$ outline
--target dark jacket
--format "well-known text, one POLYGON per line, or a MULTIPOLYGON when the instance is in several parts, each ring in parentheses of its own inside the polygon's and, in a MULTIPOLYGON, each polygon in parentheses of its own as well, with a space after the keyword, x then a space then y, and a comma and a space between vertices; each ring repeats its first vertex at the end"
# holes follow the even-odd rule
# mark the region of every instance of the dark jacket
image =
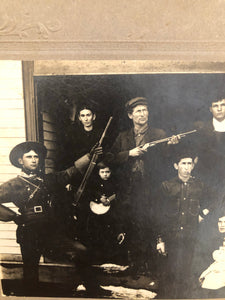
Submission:
POLYGON ((89 238, 93 240, 94 238, 97 242, 102 244, 107 239, 111 240, 121 232, 118 220, 119 221, 117 210, 118 202, 117 195, 117 187, 115 181, 110 178, 106 181, 105 181, 100 178, 96 180, 92 181, 88 188, 88 199, 89 201, 87 209, 88 209, 88 223, 87 230, 89 234, 89 238), (100 198, 104 195, 108 198, 114 194, 116 198, 112 200, 110 204, 110 209, 104 214, 98 215, 91 211, 90 206, 89 207, 91 201, 96 203, 100 202, 100 198))
POLYGON ((203 182, 198 179, 192 177, 185 183, 181 181, 178 177, 176 177, 168 181, 163 182, 160 189, 160 197, 158 213, 159 222, 161 227, 161 232, 165 240, 172 240, 177 238, 180 234, 187 237, 192 237, 197 234, 197 230, 199 223, 198 221, 199 215, 204 216, 202 212, 205 208, 208 208, 210 200, 209 201, 210 195, 209 191, 206 187, 203 182))
MULTIPOLYGON (((111 153, 114 153, 114 158, 113 163, 121 168, 119 173, 129 181, 131 174, 132 167, 134 163, 137 158, 129 156, 129 150, 130 150, 136 147, 133 127, 130 130, 120 133, 116 139, 111 149, 111 153)), ((162 173, 160 172, 162 163, 166 153, 166 148, 164 144, 160 144, 156 146, 148 149, 147 153, 144 154, 143 157, 145 173, 145 177, 149 185, 152 182, 154 186, 155 184, 160 182, 162 173)), ((147 141, 149 142, 165 138, 166 134, 162 129, 160 129, 149 127, 145 135, 147 141)))
MULTIPOLYGON (((128 151, 136 147, 133 127, 128 130, 119 134, 114 143, 111 149, 111 159, 115 167, 117 179, 120 184, 120 193, 119 197, 121 205, 120 216, 121 219, 125 225, 125 230, 133 240, 146 240, 146 238, 150 239, 150 233, 153 230, 152 217, 155 213, 156 203, 155 205, 154 194, 155 191, 166 175, 164 162, 167 154, 168 145, 163 144, 159 144, 153 147, 149 148, 147 152, 140 157, 130 157, 128 151), (143 164, 144 170, 143 174, 139 172, 133 172, 133 167, 138 159, 143 160, 143 164)), ((163 130, 149 127, 145 135, 145 141, 149 142, 165 138, 166 134, 163 130)))
POLYGON ((205 122, 196 122, 194 126, 198 129, 198 133, 197 137, 198 141, 198 149, 201 150, 201 154, 204 154, 204 152, 209 152, 210 155, 215 156, 215 155, 220 157, 221 158, 225 158, 224 150, 225 142, 225 133, 223 132, 219 132, 215 131, 213 126, 212 119, 211 121, 205 122))
POLYGON ((195 123, 197 130, 198 128, 198 133, 193 140, 194 146, 198 152, 199 160, 198 164, 196 167, 196 171, 199 172, 201 178, 205 181, 211 186, 218 185, 218 183, 224 177, 225 173, 224 169, 225 161, 225 132, 215 132, 212 121, 207 122, 199 122, 195 123))
POLYGON ((13 202, 19 209, 19 213, 21 214, 20 223, 17 230, 17 239, 20 244, 22 229, 28 227, 37 232, 43 233, 52 230, 56 231, 58 228, 62 229, 60 220, 63 214, 61 208, 66 207, 66 203, 59 203, 64 201, 63 193, 64 187, 74 179, 79 173, 78 169, 74 166, 64 171, 43 175, 41 178, 36 176, 30 177, 20 175, 4 183, 0 187, 0 203, 13 202))
POLYGON ((89 152, 92 148, 99 140, 103 130, 98 128, 94 126, 92 131, 85 131, 83 125, 71 124, 66 130, 64 134, 64 141, 58 141, 57 156, 57 166, 60 171, 72 165, 74 161, 85 154, 89 152))

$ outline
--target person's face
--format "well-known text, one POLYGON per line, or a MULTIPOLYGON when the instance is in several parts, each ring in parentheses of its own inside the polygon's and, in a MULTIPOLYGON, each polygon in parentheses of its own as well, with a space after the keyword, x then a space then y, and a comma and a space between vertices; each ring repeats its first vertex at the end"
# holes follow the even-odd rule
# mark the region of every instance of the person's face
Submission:
POLYGON ((133 120, 134 127, 136 125, 141 126, 145 125, 148 121, 148 114, 149 116, 148 107, 145 105, 136 105, 138 106, 134 107, 132 113, 128 113, 128 117, 133 120))
POLYGON ((219 232, 224 233, 225 233, 225 216, 224 216, 220 218, 219 218, 218 222, 218 226, 219 232))
POLYGON ((34 151, 32 150, 28 152, 23 154, 23 157, 18 159, 18 161, 23 167, 24 168, 28 170, 33 171, 37 170, 39 165, 39 155, 34 151))
POLYGON ((93 126, 93 120, 94 122, 96 115, 95 117, 95 113, 94 115, 91 110, 87 109, 84 109, 80 111, 79 115, 79 119, 81 123, 82 123, 84 127, 89 127, 93 126))
POLYGON ((214 118, 219 121, 223 121, 225 118, 225 99, 215 102, 212 102, 212 107, 211 105, 210 110, 214 118))
POLYGON ((99 171, 99 175, 102 180, 108 180, 109 179, 111 175, 111 171, 110 171, 109 167, 105 167, 107 168, 101 169, 99 171))
POLYGON ((177 165, 177 163, 174 164, 174 168, 177 170, 178 170, 178 177, 185 180, 185 179, 189 179, 189 178, 191 175, 191 173, 194 168, 194 164, 192 158, 182 158, 177 165))

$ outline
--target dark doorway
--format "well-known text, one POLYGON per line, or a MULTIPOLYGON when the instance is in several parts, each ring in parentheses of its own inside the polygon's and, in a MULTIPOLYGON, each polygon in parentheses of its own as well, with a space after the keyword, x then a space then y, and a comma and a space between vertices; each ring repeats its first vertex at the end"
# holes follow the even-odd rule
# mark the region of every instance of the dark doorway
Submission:
POLYGON ((109 116, 113 115, 113 122, 110 128, 110 142, 112 143, 119 131, 126 129, 130 124, 125 111, 124 106, 125 102, 131 98, 139 96, 146 97, 150 103, 150 125, 164 129, 169 135, 186 131, 193 129, 193 123, 198 120, 207 120, 210 116, 209 107, 211 99, 215 99, 219 96, 224 97, 225 93, 225 74, 130 74, 128 75, 96 75, 62 76, 47 76, 35 77, 35 81, 39 110, 43 121, 39 129, 42 137, 52 154, 50 155, 49 166, 53 168, 54 155, 53 154, 59 143, 63 143, 63 137, 67 127, 70 122, 78 122, 76 119, 76 106, 81 102, 91 102, 96 108, 97 117, 96 122, 97 126, 104 128, 109 116))

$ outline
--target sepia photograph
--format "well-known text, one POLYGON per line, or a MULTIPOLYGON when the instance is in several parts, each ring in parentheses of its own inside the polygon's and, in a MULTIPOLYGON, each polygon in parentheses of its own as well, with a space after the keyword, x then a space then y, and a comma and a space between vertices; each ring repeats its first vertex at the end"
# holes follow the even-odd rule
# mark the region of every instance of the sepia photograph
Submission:
POLYGON ((105 62, 45 61, 6 61, 0 61, 1 153, 0 220, 1 266, 1 292, 3 296, 26 297, 98 298, 115 299, 189 299, 222 298, 225 291, 224 270, 225 252, 224 156, 225 130, 225 72, 127 72, 121 66, 126 62, 105 62))
POLYGON ((97 0, 38 0, 2 0, 0 6, 0 187, 0 298, 13 300, 26 299, 217 299, 225 297, 225 167, 225 41, 224 20, 225 2, 220 0, 197 1, 175 0, 164 1, 146 0, 97 0))

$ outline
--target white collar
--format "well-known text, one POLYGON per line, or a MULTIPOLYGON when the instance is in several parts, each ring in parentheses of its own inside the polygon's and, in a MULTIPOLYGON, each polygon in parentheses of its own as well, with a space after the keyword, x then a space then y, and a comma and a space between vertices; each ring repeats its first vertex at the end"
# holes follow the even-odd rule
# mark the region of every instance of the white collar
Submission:
POLYGON ((38 174, 32 174, 34 173, 28 174, 26 173, 21 170, 20 174, 18 175, 24 178, 31 179, 36 179, 42 181, 42 179, 38 176, 36 175, 38 174))
POLYGON ((224 120, 220 122, 214 118, 213 119, 213 126, 215 131, 220 132, 225 132, 225 120, 224 120))

